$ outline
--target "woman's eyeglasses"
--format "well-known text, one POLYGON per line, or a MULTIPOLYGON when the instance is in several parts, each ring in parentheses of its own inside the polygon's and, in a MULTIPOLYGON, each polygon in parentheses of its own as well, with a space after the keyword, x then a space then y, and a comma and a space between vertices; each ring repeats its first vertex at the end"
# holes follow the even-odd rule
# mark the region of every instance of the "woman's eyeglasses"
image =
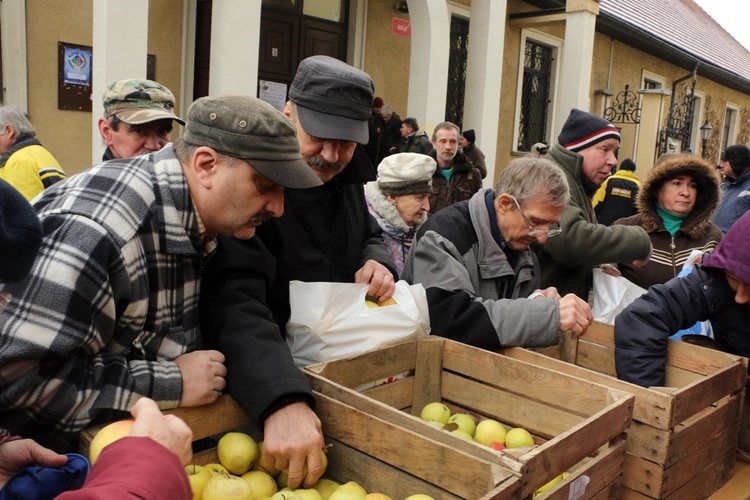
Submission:
POLYGON ((538 229, 533 227, 529 220, 524 213, 515 197, 510 195, 519 211, 520 214, 529 227, 529 236, 535 237, 545 234, 548 238, 556 236, 562 233, 562 229, 538 229))

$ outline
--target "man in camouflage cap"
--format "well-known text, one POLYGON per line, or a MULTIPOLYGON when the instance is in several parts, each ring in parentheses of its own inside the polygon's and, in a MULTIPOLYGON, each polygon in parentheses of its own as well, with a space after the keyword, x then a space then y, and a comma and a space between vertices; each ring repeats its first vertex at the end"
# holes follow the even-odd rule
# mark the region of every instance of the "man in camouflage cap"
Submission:
POLYGON ((103 95, 104 117, 99 119, 98 125, 101 136, 107 148, 103 156, 103 160, 132 157, 160 150, 171 140, 173 120, 183 125, 186 123, 174 113, 175 97, 169 89, 154 81, 143 79, 128 79, 118 81, 109 86, 103 95))

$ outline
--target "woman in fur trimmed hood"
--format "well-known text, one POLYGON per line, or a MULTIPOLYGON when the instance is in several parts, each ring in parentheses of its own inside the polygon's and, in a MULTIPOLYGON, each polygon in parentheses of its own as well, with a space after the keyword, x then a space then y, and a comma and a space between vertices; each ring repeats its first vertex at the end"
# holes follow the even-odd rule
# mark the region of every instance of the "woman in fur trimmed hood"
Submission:
POLYGON ((427 219, 430 206, 428 198, 432 188, 432 176, 437 167, 435 160, 426 155, 415 153, 401 153, 386 157, 378 167, 378 180, 365 184, 365 193, 369 210, 382 229, 385 242, 399 273, 403 270, 404 260, 411 246, 414 236, 419 228, 427 219))
POLYGON ((646 289, 655 284, 664 283, 678 275, 693 249, 703 253, 713 250, 724 234, 710 219, 720 200, 720 180, 715 167, 694 155, 678 154, 659 159, 647 176, 638 195, 636 215, 618 220, 614 224, 640 226, 647 230, 653 246, 653 252, 648 263, 638 269, 627 263, 619 263, 619 268, 625 278, 646 289))

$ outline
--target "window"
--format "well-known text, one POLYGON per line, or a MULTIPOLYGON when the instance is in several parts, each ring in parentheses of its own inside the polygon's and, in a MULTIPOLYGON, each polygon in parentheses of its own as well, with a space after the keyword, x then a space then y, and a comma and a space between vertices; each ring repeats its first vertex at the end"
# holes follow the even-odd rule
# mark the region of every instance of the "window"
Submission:
POLYGON ((450 48, 446 102, 445 119, 456 124, 459 128, 463 130, 463 113, 464 105, 469 35, 469 21, 452 15, 450 31, 450 48))
POLYGON ((552 114, 554 98, 557 94, 556 83, 558 79, 558 70, 557 57, 561 45, 560 41, 546 35, 528 30, 524 30, 522 37, 523 52, 520 56, 518 89, 516 109, 516 127, 514 141, 514 150, 519 151, 529 151, 532 145, 538 142, 549 143, 554 121, 552 114))
POLYGON ((721 145, 720 150, 723 151, 730 145, 734 144, 736 137, 737 125, 738 107, 728 102, 727 105, 721 139, 721 145))
POLYGON ((705 121, 704 99, 705 95, 703 92, 695 90, 694 93, 694 103, 692 120, 691 135, 689 145, 693 153, 700 156, 702 153, 701 133, 700 128, 705 121))

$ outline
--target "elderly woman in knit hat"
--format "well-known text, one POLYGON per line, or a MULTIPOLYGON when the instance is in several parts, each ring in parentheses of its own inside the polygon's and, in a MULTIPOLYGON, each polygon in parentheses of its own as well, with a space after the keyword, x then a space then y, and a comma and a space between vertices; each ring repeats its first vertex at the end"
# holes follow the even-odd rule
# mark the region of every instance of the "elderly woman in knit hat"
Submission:
POLYGON ((428 156, 416 153, 401 153, 386 157, 378 166, 378 179, 365 185, 365 192, 370 212, 383 230, 383 237, 399 273, 402 271, 405 259, 417 230, 427 219, 430 206, 428 197, 431 191, 433 174, 437 167, 435 160, 428 156))

